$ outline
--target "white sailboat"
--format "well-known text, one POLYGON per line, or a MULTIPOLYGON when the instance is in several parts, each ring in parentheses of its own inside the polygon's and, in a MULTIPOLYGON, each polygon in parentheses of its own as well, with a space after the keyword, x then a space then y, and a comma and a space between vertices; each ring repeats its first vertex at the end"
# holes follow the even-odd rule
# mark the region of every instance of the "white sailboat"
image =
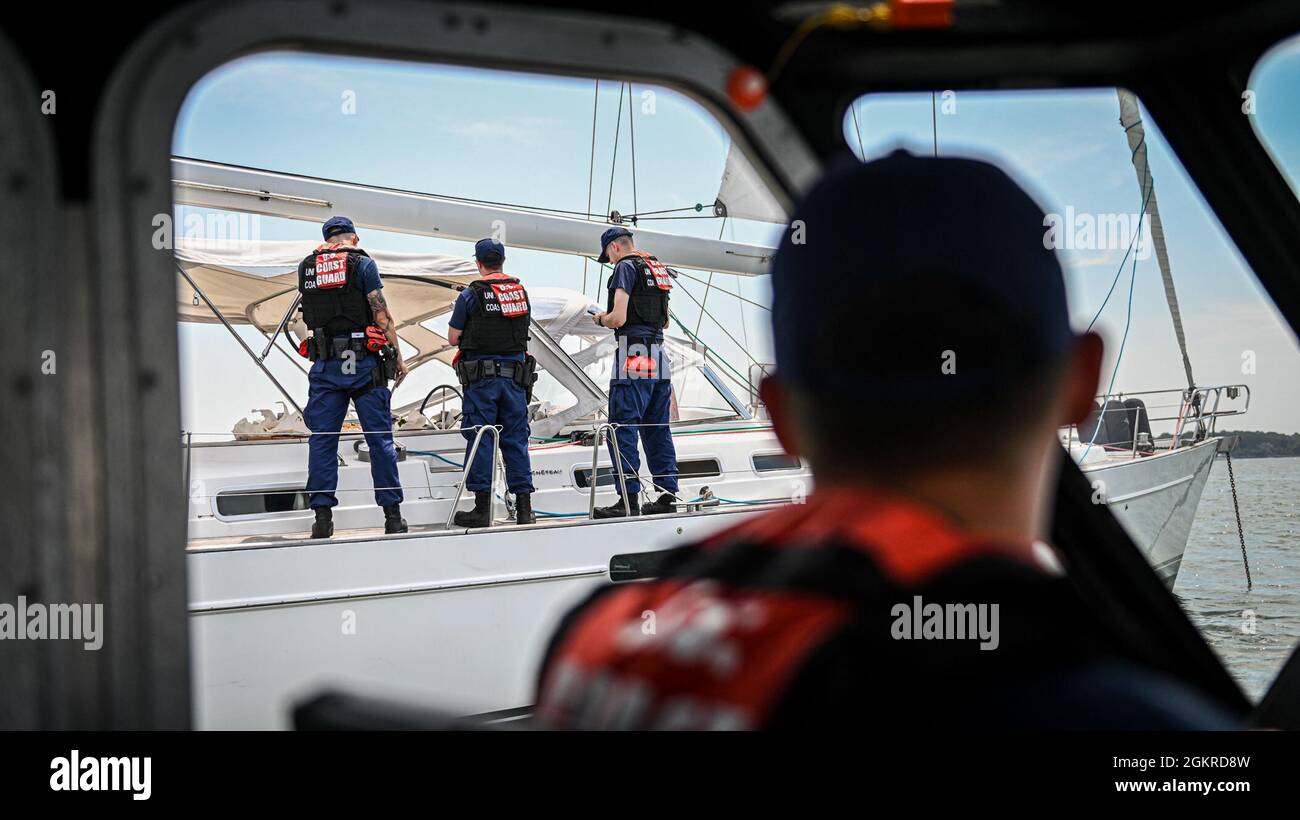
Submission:
MULTIPOLYGON (((587 517, 594 504, 609 502, 622 476, 600 440, 610 431, 602 416, 613 335, 590 321, 588 297, 574 291, 537 288, 532 351, 543 369, 532 414, 535 525, 515 526, 508 494, 497 493, 497 526, 472 531, 447 526, 462 492, 464 441, 458 428, 456 384, 438 385, 420 403, 394 408, 409 534, 385 536, 373 501, 367 451, 356 425, 342 432, 335 538, 311 541, 306 492, 306 441, 288 408, 282 418, 242 428, 243 437, 185 432, 190 534, 187 549, 197 725, 208 728, 283 727, 292 702, 324 686, 411 696, 470 714, 514 709, 531 704, 538 660, 560 615, 594 586, 653 573, 653 553, 702 537, 777 503, 797 503, 812 487, 807 465, 783 453, 752 391, 731 389, 743 380, 687 330, 667 336, 676 393, 672 426, 681 472, 681 504, 677 514, 599 521, 587 517)), ((1147 418, 1132 395, 1100 397, 1101 424, 1062 432, 1062 440, 1167 584, 1173 584, 1212 460, 1227 445, 1213 435, 1216 418, 1245 411, 1250 393, 1241 385, 1177 390, 1170 415, 1147 418), (1176 432, 1167 445, 1149 438, 1149 422, 1171 421, 1176 432)), ((174 159, 176 203, 319 222, 333 212, 347 213, 362 228, 474 241, 506 219, 513 245, 585 255, 602 225, 586 220, 199 161, 174 159)), ((198 322, 253 326, 268 339, 261 352, 239 342, 294 407, 295 399, 264 365, 272 351, 294 358, 290 337, 303 337, 293 314, 296 265, 309 248, 301 243, 178 243, 178 318, 198 322)), ((431 254, 401 254, 366 248, 379 263, 400 335, 414 350, 411 367, 449 361, 454 351, 431 326, 475 273, 465 260, 431 254)), ((750 276, 765 274, 774 248, 638 230, 638 240, 670 265, 750 276)), ((737 154, 715 208, 778 221, 784 218, 737 154)), ((479 433, 479 446, 496 447, 491 429, 479 433)))

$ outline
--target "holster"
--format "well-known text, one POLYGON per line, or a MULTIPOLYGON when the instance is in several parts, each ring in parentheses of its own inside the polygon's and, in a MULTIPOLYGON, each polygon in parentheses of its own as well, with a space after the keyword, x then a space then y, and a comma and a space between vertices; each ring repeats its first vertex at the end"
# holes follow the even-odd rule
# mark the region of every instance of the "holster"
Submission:
POLYGON ((374 370, 382 375, 376 378, 378 378, 382 386, 387 386, 387 383, 395 379, 397 374, 397 350, 390 344, 382 347, 375 355, 379 356, 380 360, 380 364, 374 370))
POLYGON ((525 359, 523 363, 523 368, 520 368, 516 380, 526 391, 526 402, 531 403, 533 396, 533 389, 538 379, 537 368, 537 362, 531 353, 525 353, 525 359))
POLYGON ((373 353, 379 360, 373 369, 371 382, 353 391, 349 395, 354 402, 377 387, 387 387, 389 382, 396 378, 396 351, 390 344, 373 353))

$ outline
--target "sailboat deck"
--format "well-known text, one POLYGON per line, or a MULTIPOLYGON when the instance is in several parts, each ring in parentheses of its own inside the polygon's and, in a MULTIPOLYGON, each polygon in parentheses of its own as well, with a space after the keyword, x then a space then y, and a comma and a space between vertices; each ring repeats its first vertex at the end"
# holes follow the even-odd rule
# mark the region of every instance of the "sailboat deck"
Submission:
POLYGON ((595 520, 584 517, 567 517, 539 518, 536 523, 529 525, 518 525, 507 519, 499 519, 489 528, 448 527, 443 524, 409 525, 409 532, 402 534, 386 534, 382 527, 370 527, 337 529, 330 539, 311 539, 309 519, 305 529, 285 533, 227 536, 191 539, 187 543, 187 551, 198 552, 237 548, 265 548, 324 544, 343 541, 373 541, 378 542, 434 536, 453 536, 479 533, 508 531, 524 533, 545 529, 580 526, 605 525, 661 519, 706 516, 757 510, 772 506, 770 501, 760 501, 750 504, 738 503, 692 510, 682 510, 675 513, 595 520))

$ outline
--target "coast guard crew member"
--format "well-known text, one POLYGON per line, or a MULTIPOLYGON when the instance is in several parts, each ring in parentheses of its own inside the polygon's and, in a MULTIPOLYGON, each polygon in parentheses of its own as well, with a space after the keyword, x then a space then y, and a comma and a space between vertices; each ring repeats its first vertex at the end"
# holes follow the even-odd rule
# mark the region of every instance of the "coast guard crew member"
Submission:
POLYGON ((304 419, 310 431, 308 492, 315 515, 312 538, 327 538, 333 535, 332 508, 336 505, 338 433, 352 400, 368 446, 376 503, 383 508, 386 534, 407 532, 407 525, 400 515, 401 491, 391 427, 389 378, 395 378, 394 389, 407 374, 394 322, 384 298, 377 264, 361 247, 351 219, 335 215, 322 225, 324 241, 298 265, 302 317, 311 335, 299 351, 312 360, 304 419))
POLYGON ((663 330, 668 325, 671 277, 664 265, 651 255, 635 248, 630 230, 615 226, 602 234, 600 262, 615 264, 608 285, 607 310, 594 316, 595 323, 615 330, 618 344, 609 391, 609 422, 621 425, 609 447, 616 472, 620 457, 629 499, 627 512, 621 497, 612 505, 594 510, 594 517, 600 519, 642 514, 649 515, 675 511, 675 496, 679 487, 675 449, 669 424, 672 389, 668 358, 663 349, 663 330), (654 486, 662 492, 655 501, 640 506, 638 437, 643 445, 654 486))
MULTIPOLYGON (((494 425, 500 427, 500 448, 506 469, 507 487, 516 497, 516 524, 533 524, 536 519, 531 507, 532 479, 528 442, 530 428, 527 409, 535 374, 535 361, 528 353, 530 309, 527 293, 520 281, 503 273, 505 254, 503 244, 490 238, 475 243, 475 259, 481 278, 471 283, 457 297, 449 323, 449 343, 459 346, 455 367, 463 388, 462 429, 467 442, 466 460, 480 426, 494 425)), ((456 526, 481 527, 488 526, 493 509, 489 479, 493 468, 491 441, 486 436, 481 440, 465 486, 475 494, 474 510, 457 512, 453 518, 456 526)))
POLYGON ((1103 348, 1100 336, 1071 331, 1060 261, 1042 241, 1043 210, 1000 169, 973 159, 915 157, 900 152, 880 160, 833 165, 796 211, 795 218, 816 228, 804 243, 786 233, 772 268, 773 340, 777 370, 760 392, 786 451, 808 458, 817 486, 805 503, 787 505, 664 556, 654 579, 602 587, 562 622, 544 659, 536 715, 547 726, 569 728, 831 728, 843 732, 1034 728, 1204 729, 1231 727, 1232 717, 1190 685, 1156 671, 1150 644, 1159 637, 1135 624, 1104 620, 1046 542, 1059 469, 1068 457, 1059 444, 1058 427, 1084 421, 1097 389, 1103 348))

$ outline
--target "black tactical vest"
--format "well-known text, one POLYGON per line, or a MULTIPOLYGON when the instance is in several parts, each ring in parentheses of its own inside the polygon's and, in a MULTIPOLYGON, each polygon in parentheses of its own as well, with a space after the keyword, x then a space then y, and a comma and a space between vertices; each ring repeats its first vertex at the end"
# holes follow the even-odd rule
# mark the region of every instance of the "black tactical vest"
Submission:
POLYGON ((363 331, 375 321, 369 303, 358 282, 358 269, 362 258, 368 256, 364 250, 355 247, 335 246, 322 246, 311 253, 299 264, 298 279, 303 319, 310 332, 322 327, 331 336, 340 336, 363 331))
MULTIPOLYGON (((625 325, 645 325, 656 328, 664 328, 668 325, 669 312, 668 308, 669 292, 672 288, 671 277, 664 265, 651 254, 638 255, 634 254, 625 258, 637 269, 630 294, 625 325)), ((614 310, 614 278, 612 273, 608 285, 607 312, 614 310)))
POLYGON ((462 352, 480 355, 508 355, 526 352, 529 335, 530 305, 526 291, 517 278, 502 277, 472 281, 469 286, 474 298, 474 307, 468 314, 459 345, 462 352))

